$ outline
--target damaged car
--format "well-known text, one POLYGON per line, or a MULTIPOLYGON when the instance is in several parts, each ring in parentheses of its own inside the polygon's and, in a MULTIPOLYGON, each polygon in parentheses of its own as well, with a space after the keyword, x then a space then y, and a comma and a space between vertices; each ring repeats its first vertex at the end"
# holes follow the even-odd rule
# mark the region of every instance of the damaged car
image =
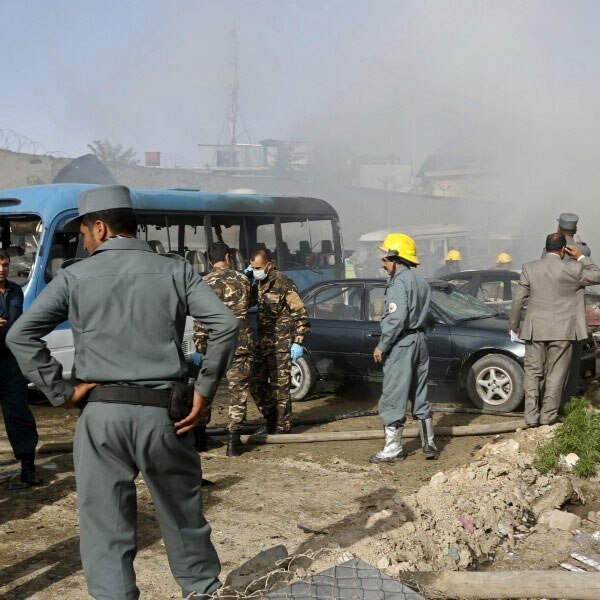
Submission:
MULTIPOLYGON (((496 310, 448 282, 430 279, 432 294, 426 336, 430 356, 429 393, 433 401, 459 401, 467 399, 478 408, 496 412, 510 412, 518 408, 524 397, 523 367, 525 344, 510 340, 507 318, 496 310)), ((305 290, 302 295, 311 320, 311 331, 305 342, 306 354, 292 366, 292 398, 297 401, 309 398, 319 381, 360 381, 381 382, 383 378, 382 365, 373 361, 373 351, 379 340, 387 281, 383 279, 354 279, 323 282, 305 290)), ((595 361, 584 359, 582 368, 587 380, 595 377, 595 361)))
MULTIPOLYGON (((451 283, 460 289, 472 295, 487 304, 508 314, 520 277, 520 272, 512 270, 467 270, 444 276, 440 278, 451 283)), ((597 347, 600 343, 600 286, 592 286, 585 289, 585 301, 586 321, 590 332, 594 338, 597 347)))

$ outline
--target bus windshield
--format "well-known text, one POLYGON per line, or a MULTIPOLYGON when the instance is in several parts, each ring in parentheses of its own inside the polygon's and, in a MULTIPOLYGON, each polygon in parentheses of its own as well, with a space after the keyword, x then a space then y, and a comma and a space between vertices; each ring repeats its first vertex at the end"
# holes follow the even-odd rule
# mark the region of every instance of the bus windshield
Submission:
POLYGON ((40 218, 33 215, 12 215, 0 218, 0 237, 2 249, 10 255, 10 279, 19 285, 25 286, 29 280, 30 276, 40 244, 42 225, 40 218))

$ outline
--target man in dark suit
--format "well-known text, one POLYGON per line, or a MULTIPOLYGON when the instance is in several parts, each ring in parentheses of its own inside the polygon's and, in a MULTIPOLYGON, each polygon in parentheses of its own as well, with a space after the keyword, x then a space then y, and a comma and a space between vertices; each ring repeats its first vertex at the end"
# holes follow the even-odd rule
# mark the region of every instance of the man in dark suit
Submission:
POLYGON ((587 339, 589 335, 585 318, 584 292, 585 286, 600 283, 600 269, 574 245, 567 245, 565 236, 561 232, 548 235, 546 242, 546 255, 540 260, 524 264, 517 291, 514 296, 510 317, 510 329, 526 342, 525 367, 525 421, 527 426, 536 426, 542 424, 551 424, 557 421, 562 392, 568 376, 573 350, 573 342, 587 339), (524 322, 521 328, 521 315, 527 299, 528 303, 524 322), (541 390, 546 387, 541 408, 539 404, 541 390), (562 260, 567 254, 572 260, 562 260))

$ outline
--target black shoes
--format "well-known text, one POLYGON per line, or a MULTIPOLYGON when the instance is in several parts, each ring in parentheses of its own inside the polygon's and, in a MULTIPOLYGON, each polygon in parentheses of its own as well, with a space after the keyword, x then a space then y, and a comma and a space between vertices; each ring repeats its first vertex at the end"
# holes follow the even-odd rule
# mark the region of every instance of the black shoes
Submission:
POLYGON ((33 486, 38 486, 43 484, 43 480, 37 475, 33 456, 21 459, 21 471, 19 481, 14 480, 9 482, 5 487, 6 490, 18 490, 27 489, 33 486))
POLYGON ((21 472, 20 479, 21 483, 27 484, 29 486, 36 486, 42 484, 42 479, 36 474, 36 470, 34 462, 34 456, 28 457, 21 460, 21 472))

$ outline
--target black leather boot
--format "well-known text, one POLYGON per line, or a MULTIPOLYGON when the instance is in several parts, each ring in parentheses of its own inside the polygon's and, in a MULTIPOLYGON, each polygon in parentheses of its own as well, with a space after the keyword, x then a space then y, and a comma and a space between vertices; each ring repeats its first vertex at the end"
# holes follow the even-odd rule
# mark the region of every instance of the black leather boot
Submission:
POLYGON ((229 432, 228 437, 228 441, 227 445, 226 454, 229 457, 240 456, 242 453, 242 445, 240 437, 241 435, 239 431, 235 431, 233 432, 229 432))
POLYGON ((433 422, 431 418, 421 419, 419 421, 420 434, 423 452, 426 460, 437 460, 439 456, 439 453, 434 441, 434 437, 433 422))
POLYGON ((205 425, 200 425, 193 429, 192 431, 194 438, 194 445, 195 449, 199 452, 204 452, 221 447, 223 444, 207 435, 205 425))
POLYGON ((267 435, 265 434, 271 435, 275 434, 277 429, 277 418, 275 414, 266 418, 266 424, 262 425, 255 431, 253 435, 267 435))
POLYGON ((291 418, 291 409, 286 406, 282 405, 278 405, 276 410, 277 414, 276 421, 277 426, 274 434, 287 434, 291 433, 291 426, 290 422, 291 418))
POLYGON ((36 474, 36 470, 34 462, 34 454, 21 459, 21 470, 20 479, 21 483, 31 486, 41 485, 43 483, 41 478, 36 474))

